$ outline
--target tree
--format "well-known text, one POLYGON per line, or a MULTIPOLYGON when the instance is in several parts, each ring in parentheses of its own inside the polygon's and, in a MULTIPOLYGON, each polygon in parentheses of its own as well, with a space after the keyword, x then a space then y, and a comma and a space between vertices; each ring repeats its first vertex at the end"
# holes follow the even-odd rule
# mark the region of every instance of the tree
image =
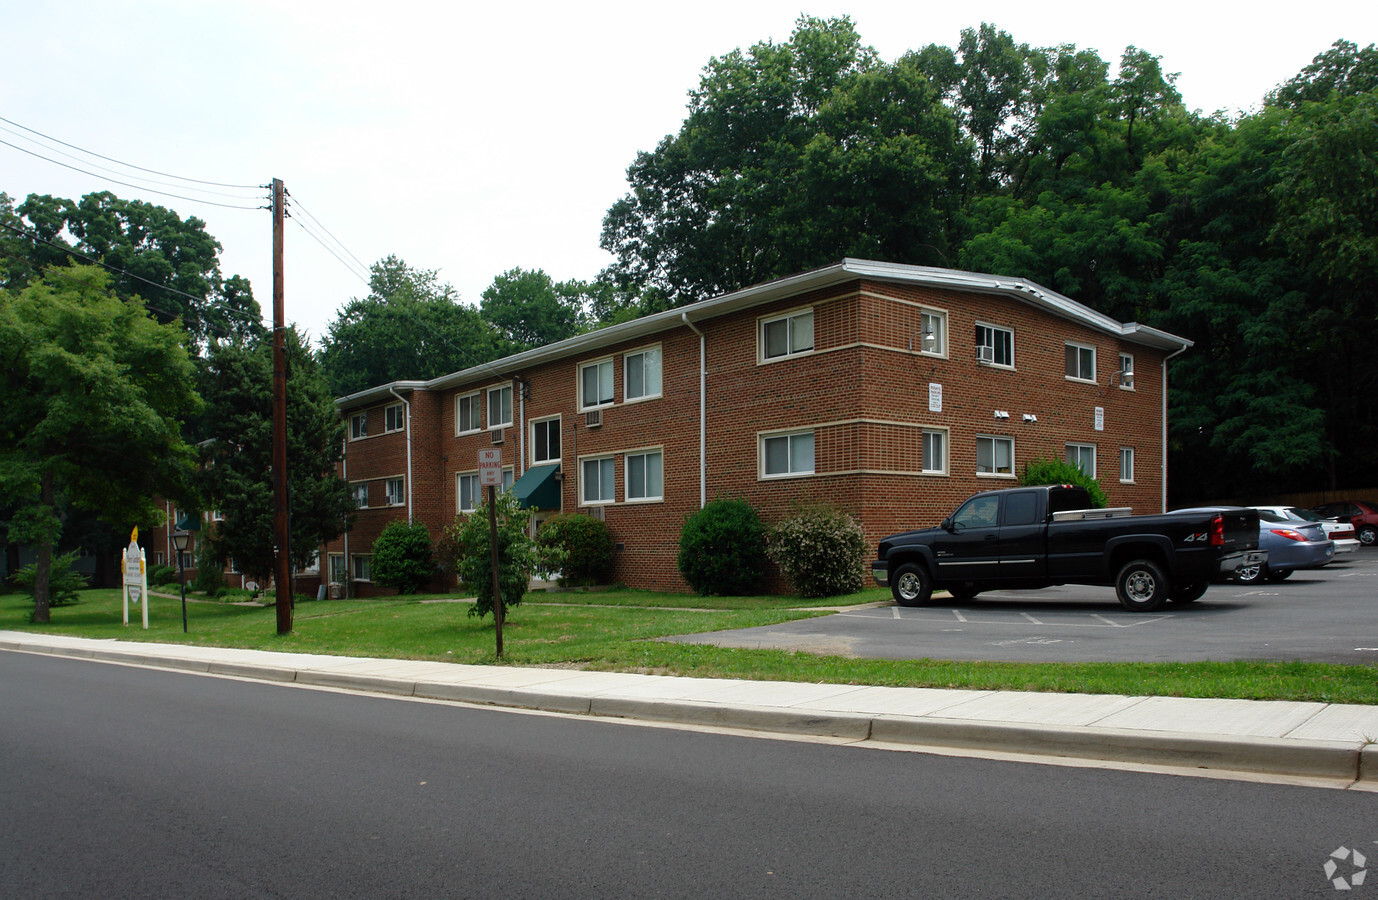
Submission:
POLYGON ((575 281, 556 283, 542 270, 525 270, 514 268, 496 277, 492 285, 483 291, 480 313, 501 337, 505 354, 519 352, 559 341, 585 331, 588 325, 588 313, 585 308, 585 299, 591 288, 583 282, 575 281))
MULTIPOLYGON (((143 202, 122 200, 107 191, 87 195, 78 202, 46 195, 30 195, 16 210, 29 264, 11 268, 9 281, 27 281, 46 267, 88 262, 101 264, 113 272, 108 289, 120 298, 142 297, 149 312, 165 323, 179 318, 191 339, 191 347, 200 352, 212 337, 251 336, 262 333, 262 315, 247 281, 239 276, 223 279, 219 263, 220 244, 205 231, 205 223, 193 216, 184 220, 173 210, 143 202)), ((0 210, 0 222, 7 217, 0 210)))
MULTIPOLYGON (((521 508, 515 494, 510 491, 496 491, 496 510, 499 588, 504 616, 508 610, 520 604, 528 588, 532 573, 538 569, 558 568, 561 556, 557 549, 540 547, 525 533, 529 513, 521 508)), ((469 615, 482 617, 494 612, 492 565, 492 541, 489 517, 489 502, 486 498, 473 513, 456 519, 446 530, 456 547, 458 575, 462 585, 476 593, 476 603, 469 611, 469 615)))
POLYGON ((1330 49, 1316 56, 1312 63, 1269 95, 1267 102, 1271 105, 1299 109, 1305 102, 1324 102, 1334 96, 1354 96, 1378 90, 1378 45, 1371 44, 1362 50, 1353 42, 1338 39, 1330 49))
MULTIPOLYGON (((213 343, 204 377, 209 437, 203 449, 198 482, 205 502, 224 516, 214 531, 205 537, 220 564, 232 559, 246 576, 264 585, 273 578, 275 553, 274 512, 272 476, 272 341, 213 343)), ((351 521, 354 502, 348 486, 335 471, 343 451, 344 429, 317 363, 294 328, 287 332, 287 457, 290 518, 291 566, 299 570, 308 566, 321 545, 342 533, 351 521)))
POLYGON ((503 354, 494 331, 474 308, 460 304, 454 287, 439 280, 437 271, 412 268, 396 256, 389 256, 371 266, 370 295, 352 300, 337 313, 321 343, 320 362, 332 395, 341 396, 393 381, 427 379, 496 359, 503 354))
POLYGON ((108 274, 90 266, 50 267, 39 280, 18 292, 0 292, 0 386, 0 502, 14 506, 9 539, 35 543, 38 553, 34 580, 35 622, 48 622, 53 549, 62 532, 61 502, 96 513, 121 528, 158 521, 152 498, 156 494, 178 498, 189 496, 194 454, 181 437, 180 420, 200 409, 185 333, 178 325, 157 323, 138 300, 121 300, 110 291, 108 274))
POLYGON ((409 523, 399 519, 388 523, 372 546, 371 574, 374 580, 381 584, 394 587, 402 594, 416 593, 428 584, 435 570, 429 533, 422 522, 409 523))

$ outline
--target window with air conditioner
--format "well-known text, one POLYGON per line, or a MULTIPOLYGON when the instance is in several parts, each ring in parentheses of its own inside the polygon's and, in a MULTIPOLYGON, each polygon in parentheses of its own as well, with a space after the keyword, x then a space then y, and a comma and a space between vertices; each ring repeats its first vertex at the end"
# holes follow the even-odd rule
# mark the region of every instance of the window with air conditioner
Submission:
POLYGON ((404 478, 395 478, 387 479, 385 483, 386 499, 387 506, 399 506, 405 504, 404 478))
POLYGON ((1003 367, 1013 367, 1013 331, 999 326, 977 323, 975 327, 975 343, 978 361, 986 364, 1003 367))

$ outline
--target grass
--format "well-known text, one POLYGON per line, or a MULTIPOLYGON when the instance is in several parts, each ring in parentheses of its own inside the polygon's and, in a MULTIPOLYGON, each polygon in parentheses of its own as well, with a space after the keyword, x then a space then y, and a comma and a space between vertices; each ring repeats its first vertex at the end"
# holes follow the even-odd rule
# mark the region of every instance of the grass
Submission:
MULTIPOLYGON (((1286 700, 1378 704, 1378 679, 1374 667, 1295 662, 1083 663, 1028 664, 969 661, 859 659, 777 650, 750 650, 657 641, 658 637, 768 625, 824 614, 813 607, 877 601, 889 596, 876 588, 849 597, 810 601, 777 597, 714 598, 635 591, 533 593, 507 616, 502 664, 711 677, 896 686, 1286 700)), ((291 635, 277 637, 274 608, 189 601, 190 633, 183 635, 179 600, 155 595, 150 608, 150 630, 142 631, 138 607, 130 607, 131 626, 122 626, 119 590, 88 590, 77 604, 53 609, 49 626, 29 624, 30 600, 20 594, 0 595, 0 629, 76 636, 324 654, 434 660, 496 665, 494 621, 468 616, 470 604, 427 597, 298 602, 291 635)))

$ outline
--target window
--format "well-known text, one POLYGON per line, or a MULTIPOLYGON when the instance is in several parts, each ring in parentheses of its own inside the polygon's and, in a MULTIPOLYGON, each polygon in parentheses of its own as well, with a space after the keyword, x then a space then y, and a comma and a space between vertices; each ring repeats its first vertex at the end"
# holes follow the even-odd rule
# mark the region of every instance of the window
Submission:
POLYGON ((946 318, 944 314, 930 310, 923 310, 920 315, 920 349, 922 353, 941 356, 946 354, 946 318))
POLYGON ((1002 525, 1009 526, 1014 526, 1035 524, 1038 504, 1038 495, 1034 492, 1017 492, 1006 496, 1002 525))
POLYGON ((481 410, 480 397, 479 393, 475 393, 456 397, 456 433, 461 434, 481 430, 481 410))
POLYGON ((581 408, 588 409, 612 404, 614 400, 613 371, 613 361, 608 359, 580 367, 580 383, 579 387, 581 408))
POLYGON ((399 477, 386 480, 385 484, 386 494, 386 504, 390 506, 396 506, 405 504, 404 482, 403 478, 399 477))
POLYGON ((385 425, 385 433, 401 430, 405 427, 405 414, 403 404, 399 403, 386 407, 384 411, 385 425))
POLYGON ((1120 450, 1120 473, 1119 480, 1123 483, 1130 483, 1134 482, 1134 448, 1130 447, 1122 447, 1120 450))
POLYGON ((538 421, 532 423, 532 458, 533 464, 545 464, 559 461, 561 453, 560 448, 560 439, 561 421, 559 417, 538 421))
POLYGON ((626 500, 631 501, 658 500, 663 499, 663 453, 659 450, 626 454, 625 458, 626 472, 626 500))
POLYGON ((497 388, 492 388, 487 391, 488 407, 488 429, 511 426, 513 419, 512 388, 510 384, 497 388))
POLYGON ((216 509, 211 511, 211 520, 217 522, 224 520, 224 516, 222 511, 216 509))
POLYGON ((176 553, 179 569, 190 569, 195 568, 195 561, 192 553, 187 551, 180 551, 176 553))
POLYGON ((481 501, 481 490, 478 473, 473 473, 457 475, 457 510, 462 513, 472 512, 476 509, 481 501))
POLYGON ((1068 443, 1066 447, 1066 462, 1075 465, 1086 475, 1092 478, 1096 478, 1096 449, 1094 445, 1068 443))
POLYGON ((510 467, 505 467, 502 473, 502 484, 501 489, 505 492, 513 488, 515 481, 514 468, 510 467))
POLYGON ((329 554, 329 583, 336 584, 342 584, 346 582, 347 572, 345 562, 345 558, 343 554, 329 554))
POLYGON ((1065 370, 1066 378, 1075 380, 1095 382, 1095 348, 1068 342, 1065 346, 1066 365, 1065 370))
POLYGON ((1124 390, 1134 390, 1134 361, 1132 355, 1120 353, 1119 356, 1119 387, 1124 390))
POLYGON ((624 358, 624 396, 626 401, 656 397, 661 395, 661 349, 656 347, 628 354, 624 358))
POLYGON ((814 350, 814 316, 812 308, 771 319, 761 319, 760 345, 762 359, 768 360, 781 358, 808 352, 814 350))
POLYGON ((1003 437, 977 436, 977 474, 1009 476, 1013 474, 1013 439, 1003 437))
POLYGON ((815 469, 815 443, 813 430, 791 434, 763 436, 761 442, 762 473, 766 477, 775 477, 813 473, 815 469))
POLYGON ((975 344, 977 348, 979 361, 993 365, 1013 368, 1013 331, 996 326, 979 324, 975 325, 975 344))
POLYGON ((582 460, 581 473, 581 493, 582 501, 585 505, 611 503, 615 501, 615 472, 614 459, 610 457, 582 460))
POLYGON ((371 555, 361 554, 357 554, 352 557, 353 569, 353 580, 366 582, 371 581, 371 555))
POLYGON ((947 470, 945 448, 945 432, 937 430, 924 430, 922 434, 923 446, 922 472, 933 474, 945 474, 947 470))
POLYGON ((351 416, 350 423, 350 428, 351 440, 356 440, 367 436, 367 413, 362 413, 351 416))
POLYGON ((364 482, 352 484, 352 488, 355 501, 356 507, 362 509, 368 507, 368 484, 364 482))
POLYGON ((164 551, 156 551, 155 556, 155 564, 160 566, 164 565, 164 551))

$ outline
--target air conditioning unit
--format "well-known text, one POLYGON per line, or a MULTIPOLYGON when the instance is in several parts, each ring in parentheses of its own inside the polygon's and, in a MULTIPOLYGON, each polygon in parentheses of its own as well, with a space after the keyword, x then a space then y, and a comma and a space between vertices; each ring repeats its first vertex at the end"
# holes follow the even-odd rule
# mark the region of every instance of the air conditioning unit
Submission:
POLYGON ((344 589, 343 585, 335 583, 329 584, 329 595, 331 599, 342 599, 344 594, 344 589))
POLYGON ((504 441, 504 430, 500 429, 495 429, 490 432, 491 438, 491 443, 494 445, 501 445, 504 441))
POLYGON ((605 521, 605 506, 594 506, 588 508, 588 515, 593 518, 601 521, 605 521))
POLYGON ((587 428, 595 428, 601 426, 602 422, 602 410, 593 410, 585 413, 585 424, 587 428))
POLYGON ((977 346, 977 358, 979 362, 986 363, 993 363, 994 357, 994 348, 990 345, 977 346))

